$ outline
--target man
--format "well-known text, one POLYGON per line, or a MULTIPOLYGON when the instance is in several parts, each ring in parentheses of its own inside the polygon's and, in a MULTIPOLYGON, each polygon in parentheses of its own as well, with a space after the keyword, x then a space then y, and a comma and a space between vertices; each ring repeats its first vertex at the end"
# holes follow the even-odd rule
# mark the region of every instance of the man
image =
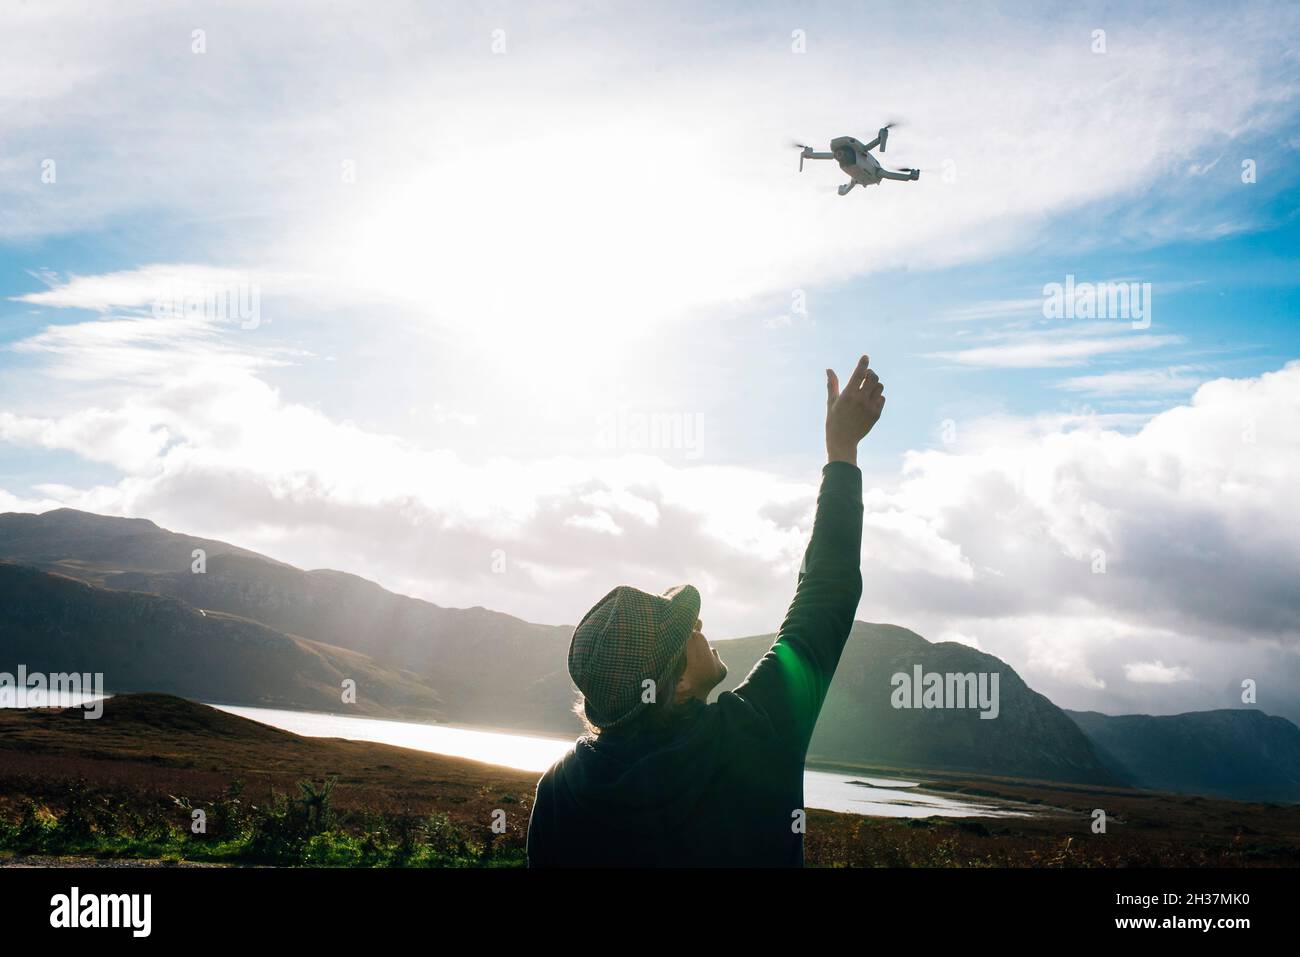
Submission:
POLYGON ((826 465, 823 469, 813 533, 798 578, 796 593, 774 644, 740 686, 708 705, 707 696, 726 676, 726 667, 701 631, 698 590, 687 584, 656 596, 625 585, 615 588, 584 616, 573 635, 567 663, 589 732, 539 780, 527 840, 529 866, 801 866, 803 861, 803 773, 806 750, 861 596, 862 477, 856 463, 857 446, 878 420, 884 404, 883 385, 863 355, 842 393, 834 372, 827 369, 826 465))

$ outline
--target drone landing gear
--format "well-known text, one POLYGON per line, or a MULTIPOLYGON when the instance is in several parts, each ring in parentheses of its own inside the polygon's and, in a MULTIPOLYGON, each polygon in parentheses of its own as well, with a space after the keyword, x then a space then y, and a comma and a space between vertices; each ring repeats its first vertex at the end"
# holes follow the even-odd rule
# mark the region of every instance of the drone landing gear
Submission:
POLYGON ((838 194, 841 196, 847 195, 857 184, 854 180, 843 184, 838 187, 838 194))

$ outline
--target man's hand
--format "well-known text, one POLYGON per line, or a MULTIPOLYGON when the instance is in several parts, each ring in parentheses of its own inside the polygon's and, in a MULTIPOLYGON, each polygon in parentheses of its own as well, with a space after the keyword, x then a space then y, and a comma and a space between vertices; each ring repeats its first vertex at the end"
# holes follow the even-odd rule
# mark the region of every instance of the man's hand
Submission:
POLYGON ((862 355, 844 390, 840 391, 838 380, 834 370, 827 369, 827 399, 826 442, 828 461, 843 461, 856 465, 857 445, 869 432, 878 420, 884 407, 883 385, 875 371, 870 369, 868 356, 862 355))

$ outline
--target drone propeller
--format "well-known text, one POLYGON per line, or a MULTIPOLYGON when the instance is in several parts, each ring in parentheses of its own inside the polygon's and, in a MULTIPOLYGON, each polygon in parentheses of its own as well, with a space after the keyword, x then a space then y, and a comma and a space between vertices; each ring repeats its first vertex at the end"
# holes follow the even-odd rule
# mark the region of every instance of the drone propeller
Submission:
POLYGON ((888 119, 880 128, 877 139, 873 141, 873 145, 879 145, 879 151, 883 154, 886 149, 887 138, 891 129, 902 125, 902 121, 897 118, 888 119))
POLYGON ((801 150, 799 166, 799 171, 802 172, 803 168, 804 160, 807 154, 813 152, 813 147, 791 140, 789 144, 801 150))

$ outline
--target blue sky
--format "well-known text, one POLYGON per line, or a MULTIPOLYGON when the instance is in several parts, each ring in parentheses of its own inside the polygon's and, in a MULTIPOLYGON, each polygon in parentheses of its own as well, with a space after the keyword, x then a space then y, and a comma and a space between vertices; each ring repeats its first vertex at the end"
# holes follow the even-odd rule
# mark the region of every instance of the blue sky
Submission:
POLYGON ((962 640, 999 655, 1060 704, 1117 712, 1234 706, 1240 677, 1284 676, 1266 710, 1300 717, 1300 608, 1287 585, 1300 569, 1292 496, 1300 421, 1296 180, 1299 13, 1288 4, 1108 6, 972 5, 602 7, 550 4, 385 8, 141 3, 129 17, 91 4, 6 6, 0 40, 0 509, 31 511, 70 505, 230 540, 302 566, 342 568, 445 605, 485 605, 539 621, 571 624, 613 583, 656 589, 691 580, 704 592, 706 629, 716 639, 776 628, 806 539, 821 458, 822 370, 869 352, 887 387, 888 409, 859 457, 869 483, 862 618, 906 625, 935 640, 962 640), (789 142, 859 136, 898 117, 884 161, 923 167, 922 179, 839 195, 833 163, 798 164, 789 142), (1152 321, 1047 318, 1043 288, 1066 280, 1151 285, 1152 321), (157 308, 214 287, 258 298, 256 322, 157 308), (667 443, 644 440, 637 422, 674 428, 667 443))

